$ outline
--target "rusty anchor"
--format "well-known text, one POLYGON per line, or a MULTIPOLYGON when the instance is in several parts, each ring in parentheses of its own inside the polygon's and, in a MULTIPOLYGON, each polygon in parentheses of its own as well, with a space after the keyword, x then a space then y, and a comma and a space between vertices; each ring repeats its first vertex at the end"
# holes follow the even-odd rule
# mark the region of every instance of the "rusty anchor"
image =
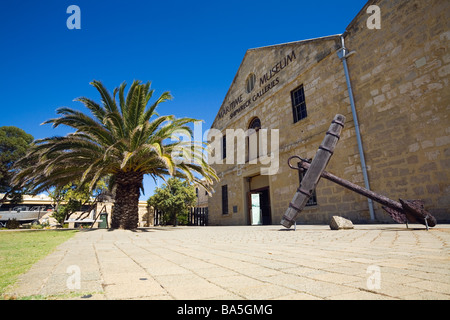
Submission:
POLYGON ((427 230, 437 224, 436 219, 428 212, 424 208, 424 204, 422 200, 406 200, 400 199, 396 201, 336 176, 324 170, 332 154, 339 138, 340 132, 343 127, 345 117, 341 115, 336 115, 327 133, 312 162, 295 155, 288 158, 288 166, 292 169, 299 170, 303 170, 305 174, 304 178, 294 197, 280 223, 288 229, 294 223, 297 216, 303 209, 319 180, 322 177, 350 190, 373 200, 381 204, 383 209, 390 215, 393 220, 399 223, 405 223, 408 228, 408 222, 424 224, 427 230), (292 158, 300 160, 295 167, 291 163, 292 158))

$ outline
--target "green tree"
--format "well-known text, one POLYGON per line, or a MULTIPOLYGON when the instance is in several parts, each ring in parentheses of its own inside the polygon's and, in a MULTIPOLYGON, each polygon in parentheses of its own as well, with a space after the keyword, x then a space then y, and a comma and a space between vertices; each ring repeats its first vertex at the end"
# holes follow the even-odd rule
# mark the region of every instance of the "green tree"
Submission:
POLYGON ((7 201, 14 203, 18 203, 22 201, 23 188, 20 187, 13 184, 12 179, 14 175, 20 168, 13 165, 25 155, 27 150, 34 139, 32 135, 28 134, 22 129, 12 126, 5 126, 0 128, 0 191, 3 195, 0 199, 0 203, 7 201))
POLYGON ((125 83, 114 89, 112 96, 100 81, 91 82, 101 95, 101 104, 85 97, 77 98, 90 110, 91 115, 66 107, 56 109, 60 117, 46 121, 56 127, 60 125, 67 125, 77 131, 63 137, 59 136, 37 140, 23 161, 34 160, 35 164, 19 172, 14 179, 25 184, 27 180, 35 192, 53 187, 61 187, 78 180, 81 186, 87 183, 91 191, 102 177, 110 176, 115 200, 111 226, 115 228, 130 229, 136 228, 138 223, 138 203, 144 174, 154 177, 174 176, 197 182, 210 191, 213 179, 217 179, 215 172, 202 157, 204 146, 198 143, 189 143, 171 138, 179 132, 193 135, 189 125, 198 120, 190 118, 176 118, 172 115, 160 116, 156 113, 157 105, 172 98, 169 92, 164 92, 154 103, 148 104, 155 90, 150 90, 150 83, 143 84, 139 81, 134 81, 125 96, 125 83), (192 152, 194 161, 180 161, 180 150, 188 150, 192 152))
POLYGON ((81 211, 82 207, 86 205, 95 205, 98 194, 99 195, 106 190, 106 183, 101 179, 97 184, 95 190, 90 190, 88 185, 86 184, 80 187, 77 184, 71 183, 64 186, 56 188, 49 192, 49 196, 53 199, 55 209, 52 215, 60 224, 69 219, 72 214, 78 211, 81 211))
POLYGON ((155 189, 155 194, 148 199, 148 204, 154 208, 163 211, 163 219, 166 224, 178 225, 177 224, 183 225, 187 224, 189 208, 195 205, 196 201, 196 196, 195 187, 186 182, 176 178, 171 178, 161 187, 155 189))

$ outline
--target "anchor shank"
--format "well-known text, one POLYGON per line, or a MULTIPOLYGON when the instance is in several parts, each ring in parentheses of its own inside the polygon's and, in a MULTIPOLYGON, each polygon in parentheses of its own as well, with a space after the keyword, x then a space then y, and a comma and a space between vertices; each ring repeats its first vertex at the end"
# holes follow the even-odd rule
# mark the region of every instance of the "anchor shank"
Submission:
POLYGON ((281 224, 287 228, 289 228, 296 222, 296 218, 305 206, 317 184, 333 153, 340 136, 341 131, 344 125, 345 120, 345 116, 337 114, 334 118, 320 146, 319 147, 308 171, 303 178, 301 183, 281 220, 281 224))

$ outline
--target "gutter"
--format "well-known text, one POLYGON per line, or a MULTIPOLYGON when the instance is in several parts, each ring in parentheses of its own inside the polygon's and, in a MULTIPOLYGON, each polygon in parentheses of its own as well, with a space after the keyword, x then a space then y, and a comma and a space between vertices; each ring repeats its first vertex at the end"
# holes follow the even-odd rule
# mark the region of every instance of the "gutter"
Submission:
MULTIPOLYGON (((348 91, 354 123, 360 159, 364 181, 365 187, 366 189, 370 190, 369 179, 368 180, 367 168, 365 160, 364 153, 359 126, 353 94, 349 75, 347 63, 347 58, 357 52, 353 51, 349 52, 347 48, 345 48, 344 34, 340 35, 341 43, 341 48, 337 52, 338 57, 342 61, 344 69, 348 91)), ((371 221, 375 220, 374 210, 373 205, 373 201, 368 197, 368 205, 370 216, 371 221)))

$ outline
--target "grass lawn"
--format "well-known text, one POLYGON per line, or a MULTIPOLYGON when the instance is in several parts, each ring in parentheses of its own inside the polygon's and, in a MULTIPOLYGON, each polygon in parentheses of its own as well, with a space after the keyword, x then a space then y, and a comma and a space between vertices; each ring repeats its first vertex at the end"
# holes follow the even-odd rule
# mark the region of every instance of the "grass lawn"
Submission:
POLYGON ((64 242, 76 234, 77 230, 40 230, 38 231, 0 231, 0 300, 8 286, 14 283, 19 275, 25 272, 35 263, 53 251, 55 247, 64 242))

